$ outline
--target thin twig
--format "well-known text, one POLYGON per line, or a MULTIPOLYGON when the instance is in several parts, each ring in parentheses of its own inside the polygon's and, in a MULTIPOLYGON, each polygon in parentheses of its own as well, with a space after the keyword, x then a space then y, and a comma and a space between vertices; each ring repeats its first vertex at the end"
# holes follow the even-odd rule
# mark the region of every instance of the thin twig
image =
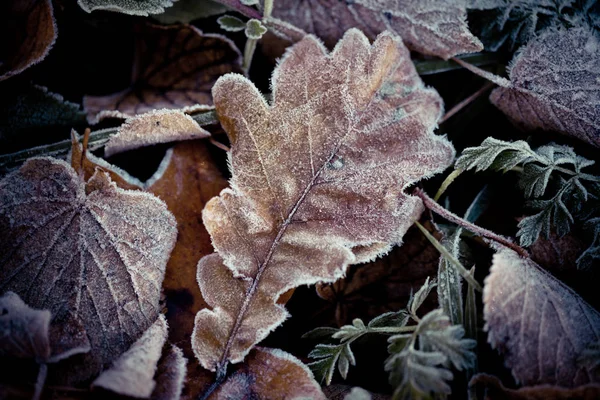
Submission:
POLYGON ((508 239, 469 222, 452 213, 436 202, 420 189, 416 188, 413 193, 422 199, 424 204, 427 208, 441 216, 447 220, 465 228, 478 235, 492 240, 512 249, 520 255, 524 257, 530 257, 526 250, 512 242, 508 239))
POLYGON ((226 146, 226 145, 215 140, 214 138, 210 137, 209 140, 209 142, 218 148, 228 152, 231 150, 230 147, 226 146))
POLYGON ((39 365, 39 369, 37 379, 36 381, 34 394, 32 398, 32 400, 39 400, 43 391, 45 385, 47 374, 47 364, 43 363, 39 365))
POLYGON ((198 400, 207 400, 218 387, 224 382, 227 375, 227 364, 222 365, 217 370, 216 376, 214 381, 198 398, 198 400))
POLYGON ((487 81, 481 88, 471 95, 451 108, 441 119, 439 123, 442 124, 476 99, 482 95, 494 86, 494 83, 487 81))

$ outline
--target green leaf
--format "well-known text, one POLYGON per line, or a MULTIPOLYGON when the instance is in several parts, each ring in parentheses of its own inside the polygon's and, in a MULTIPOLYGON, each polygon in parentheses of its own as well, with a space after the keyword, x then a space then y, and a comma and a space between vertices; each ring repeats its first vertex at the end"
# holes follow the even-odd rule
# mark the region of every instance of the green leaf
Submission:
POLYGON ((242 4, 249 6, 251 6, 259 4, 259 0, 240 0, 242 4))
POLYGON ((478 172, 489 169, 506 172, 517 165, 535 157, 535 153, 531 149, 529 145, 525 141, 507 142, 490 137, 484 140, 480 146, 465 148, 456 162, 456 169, 470 170, 474 168, 478 172))
POLYGON ((410 318, 408 312, 404 310, 396 312, 388 312, 380 315, 372 319, 368 324, 368 328, 387 327, 401 327, 406 326, 410 318))
POLYGON ((172 7, 167 8, 165 12, 153 16, 153 18, 164 24, 168 24, 181 23, 188 24, 193 21, 198 19, 205 18, 221 14, 228 12, 229 8, 221 4, 211 0, 177 0, 172 7))
POLYGON ((262 23, 262 22, 256 19, 251 19, 246 22, 245 33, 247 38, 257 40, 261 38, 267 31, 267 29, 262 23))
POLYGON ((411 296, 408 303, 407 308, 409 312, 412 316, 417 316, 417 311, 429 295, 432 289, 438 286, 434 279, 430 282, 429 276, 422 286, 415 294, 411 296))
POLYGON ((350 365, 355 365, 355 358, 348 342, 338 345, 331 345, 321 344, 317 345, 313 351, 309 353, 309 357, 318 360, 308 364, 318 381, 324 382, 328 385, 330 384, 337 364, 338 370, 343 378, 345 379, 350 365))
POLYGON ((329 337, 338 332, 338 328, 324 327, 318 327, 306 333, 301 337, 304 339, 319 339, 325 337, 329 337))
POLYGON ((580 255, 576 262, 578 269, 583 270, 589 270, 600 258, 600 217, 596 217, 590 219, 586 222, 585 227, 591 233, 592 239, 590 246, 580 255))
POLYGON ((131 15, 146 16, 150 14, 158 14, 163 12, 168 7, 173 5, 173 0, 78 0, 78 3, 82 9, 88 12, 99 10, 113 11, 131 15))
MULTIPOLYGON (((448 316, 453 324, 463 324, 462 280, 460 274, 457 270, 446 257, 440 257, 438 269, 438 283, 437 287, 438 301, 439 305, 448 316)), ((446 241, 441 242, 455 258, 458 258, 460 239, 462 229, 457 229, 451 237, 446 241)))
POLYGON ((230 15, 225 15, 218 18, 217 21, 222 29, 226 31, 233 32, 240 32, 246 28, 246 23, 238 18, 230 15))

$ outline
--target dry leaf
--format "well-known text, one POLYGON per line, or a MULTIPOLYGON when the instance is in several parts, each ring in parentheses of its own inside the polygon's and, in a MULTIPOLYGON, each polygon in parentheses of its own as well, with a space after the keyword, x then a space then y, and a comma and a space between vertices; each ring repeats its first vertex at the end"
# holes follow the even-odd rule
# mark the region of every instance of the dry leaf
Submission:
POLYGON ((590 370, 577 364, 577 358, 590 343, 600 340, 600 314, 570 289, 530 260, 521 258, 512 250, 502 249, 494 257, 490 274, 486 279, 483 297, 484 303, 484 315, 489 343, 503 354, 506 366, 510 368, 517 382, 526 385, 551 384, 567 387, 576 387, 590 382, 594 377, 590 370))
POLYGON ((510 71, 510 84, 496 89, 491 93, 490 100, 512 119, 515 124, 527 130, 538 129, 554 131, 573 136, 600 148, 600 39, 587 28, 574 28, 569 30, 548 30, 523 48, 513 61, 510 71))
POLYGON ((104 96, 84 96, 83 105, 90 123, 95 123, 105 117, 114 117, 125 118, 156 109, 182 109, 182 111, 191 111, 203 109, 212 104, 210 90, 218 77, 227 73, 241 71, 241 56, 233 42, 223 36, 215 34, 204 34, 192 25, 180 25, 165 27, 154 25, 139 26, 136 39, 136 51, 130 87, 118 93, 104 96))
POLYGON ((326 396, 322 392, 319 384, 315 381, 311 372, 302 362, 293 356, 280 350, 258 347, 248 357, 245 363, 230 376, 209 399, 213 400, 250 399, 273 400, 278 399, 302 399, 325 400, 326 396))
POLYGON ((111 367, 94 380, 92 387, 99 387, 121 395, 139 398, 149 398, 153 391, 156 384, 153 378, 157 369, 157 365, 168 333, 168 326, 165 318, 161 313, 156 320, 132 346, 115 361, 111 367))
POLYGON ((479 395, 473 399, 484 400, 597 400, 600 396, 600 385, 590 384, 571 389, 563 388, 557 386, 543 385, 529 387, 525 387, 518 389, 509 389, 503 386, 499 379, 494 376, 483 374, 478 374, 473 377, 469 384, 470 390, 475 391, 479 395))
POLYGON ((170 346, 159 363, 156 375, 156 385, 151 396, 152 400, 180 400, 182 391, 186 374, 186 365, 187 361, 183 355, 182 350, 175 346, 170 346))
POLYGON ((280 295, 300 285, 335 281, 343 275, 347 265, 371 260, 401 241, 405 232, 422 211, 420 200, 403 192, 406 187, 447 167, 453 159, 454 151, 447 139, 433 135, 441 109, 441 99, 435 91, 425 88, 411 63, 408 50, 390 34, 382 34, 372 46, 359 30, 349 30, 330 55, 316 37, 309 36, 293 46, 274 71, 272 80, 273 104, 269 105, 253 84, 241 75, 228 75, 220 79, 213 89, 217 114, 232 143, 230 156, 231 186, 206 204, 202 219, 218 252, 203 258, 198 266, 198 280, 204 299, 213 308, 201 310, 197 315, 193 340, 194 352, 204 367, 213 370, 224 367, 227 362, 239 363, 255 344, 263 339, 288 316, 286 310, 276 303, 280 295))
MULTIPOLYGON (((320 297, 330 302, 334 310, 335 322, 339 327, 348 324, 355 318, 369 320, 386 312, 404 309, 412 293, 417 291, 422 285, 427 277, 434 277, 437 272, 439 257, 439 253, 414 225, 407 232, 400 247, 396 247, 387 255, 370 263, 354 265, 349 268, 345 277, 331 284, 323 284, 317 285, 317 292, 320 297)), ((441 241, 441 233, 437 231, 432 223, 428 221, 423 224, 437 239, 441 241)), ((437 303, 432 308, 424 307, 425 310, 434 308, 437 303)))
POLYGON ((151 111, 142 115, 130 118, 123 124, 119 128, 118 132, 108 140, 105 146, 105 156, 109 157, 115 154, 145 146, 161 143, 166 143, 174 141, 179 141, 204 138, 210 136, 210 133, 202 128, 194 119, 180 111, 163 109, 151 111))
POLYGON ((328 46, 333 46, 342 36, 347 29, 355 27, 361 29, 368 37, 373 38, 386 29, 400 36, 408 47, 421 53, 434 55, 447 59, 458 54, 481 51, 483 47, 480 41, 470 33, 467 25, 465 3, 461 0, 363 0, 343 1, 335 0, 309 0, 305 1, 289 0, 279 0, 274 3, 274 16, 278 17, 322 38, 328 46))
POLYGON ((63 375, 73 382, 87 379, 124 352, 156 319, 160 310, 159 300, 165 267, 176 238, 175 220, 161 201, 150 194, 120 189, 110 180, 105 172, 97 171, 86 184, 69 164, 52 158, 35 158, 29 160, 18 170, 0 180, 0 264, 4 266, 0 271, 0 291, 13 290, 30 306, 50 310, 53 316, 52 324, 68 327, 78 322, 85 328, 92 350, 80 359, 82 365, 70 364, 73 370, 63 375))
POLYGON ((172 6, 174 0, 78 0, 78 3, 82 9, 89 13, 96 10, 102 10, 111 11, 134 15, 146 16, 150 14, 156 14, 161 13, 168 7, 172 6))
POLYGON ((0 54, 0 81, 4 80, 16 75, 45 58, 56 39, 57 33, 51 0, 4 0, 0 6, 0 33, 3 37, 2 54, 0 54))
POLYGON ((202 256, 212 253, 213 249, 209 236, 200 217, 203 207, 210 198, 218 195, 220 191, 226 187, 227 183, 212 160, 205 141, 191 141, 176 144, 166 159, 167 163, 147 190, 162 199, 178 221, 178 238, 168 263, 163 286, 167 303, 167 316, 170 326, 175 327, 169 331, 169 340, 183 349, 186 356, 193 358, 190 339, 194 325, 194 319, 197 312, 206 307, 196 280, 196 274, 198 262, 202 256))

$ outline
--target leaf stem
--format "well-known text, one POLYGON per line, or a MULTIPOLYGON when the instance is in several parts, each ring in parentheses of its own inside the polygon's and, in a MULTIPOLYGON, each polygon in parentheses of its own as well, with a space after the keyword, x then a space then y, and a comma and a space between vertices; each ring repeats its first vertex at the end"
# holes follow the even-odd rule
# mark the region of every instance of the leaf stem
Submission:
POLYGON ((420 189, 418 187, 413 193, 422 199, 424 204, 427 208, 441 216, 449 221, 469 230, 477 235, 490 239, 512 249, 513 250, 523 257, 529 257, 529 256, 526 250, 512 242, 508 239, 469 222, 452 213, 436 202, 420 189))
POLYGON ((211 385, 198 397, 198 400, 207 400, 218 387, 224 382, 227 375, 227 364, 218 367, 216 374, 215 379, 211 385))
POLYGON ((242 67, 244 71, 248 74, 256 48, 258 40, 256 39, 247 38, 244 51, 243 63, 242 67))
POLYGON ((264 0, 263 11, 263 18, 268 18, 271 16, 273 8, 274 0, 264 0))
POLYGON ((32 396, 32 400, 39 400, 41 396, 43 389, 45 385, 47 374, 47 363, 43 363, 39 365, 39 369, 35 387, 34 395, 32 396))
POLYGON ((447 189, 453 182, 456 178, 461 175, 464 170, 460 169, 455 169, 450 173, 442 183, 435 196, 434 197, 434 201, 438 201, 447 189))
POLYGON ((373 333, 392 334, 412 332, 416 329, 417 325, 411 325, 413 326, 391 327, 367 327, 367 329, 365 333, 373 333))
POLYGON ((480 285, 469 272, 448 250, 416 220, 415 224, 419 229, 432 244, 457 270, 463 278, 477 290, 482 293, 482 289, 480 285))
POLYGON ((456 114, 475 100, 493 87, 494 83, 487 81, 481 88, 471 95, 457 104, 453 107, 443 116, 439 122, 441 125, 445 122, 450 118, 456 114))
POLYGON ((249 18, 259 19, 259 21, 262 17, 261 13, 256 9, 252 7, 244 5, 238 0, 217 0, 215 1, 226 6, 249 18))

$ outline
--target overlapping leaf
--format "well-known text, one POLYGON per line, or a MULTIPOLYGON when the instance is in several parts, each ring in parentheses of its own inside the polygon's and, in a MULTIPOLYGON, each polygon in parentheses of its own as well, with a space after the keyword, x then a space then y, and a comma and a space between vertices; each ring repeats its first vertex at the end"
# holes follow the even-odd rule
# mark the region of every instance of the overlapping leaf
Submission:
POLYGON ((0 6, 0 33, 3 37, 0 58, 0 81, 7 79, 21 72, 44 59, 57 38, 57 32, 52 3, 50 0, 6 0, 0 6))
POLYGON ((50 158, 36 158, 28 161, 23 166, 0 181, 0 265, 0 291, 14 290, 31 307, 47 309, 52 313, 53 323, 65 328, 64 336, 81 335, 79 331, 70 332, 69 327, 83 327, 91 346, 90 353, 78 359, 65 374, 71 382, 87 379, 126 350, 156 319, 160 311, 159 302, 162 281, 167 260, 176 238, 175 220, 161 201, 149 194, 119 189, 103 171, 97 171, 86 183, 68 163, 50 158))
POLYGON ((88 119, 92 124, 105 117, 128 117, 157 109, 182 109, 195 110, 212 104, 210 91, 217 78, 227 72, 241 72, 241 56, 232 41, 216 34, 204 34, 192 25, 178 25, 166 27, 151 25, 145 25, 138 28, 136 39, 136 47, 132 75, 132 81, 130 87, 118 93, 105 96, 85 96, 83 102, 84 108, 88 115, 88 119))
POLYGON ((489 99, 519 126, 527 130, 538 129, 554 131, 573 136, 600 148, 600 62, 600 39, 587 28, 575 28, 567 30, 554 30, 548 31, 529 43, 517 56, 513 62, 510 72, 510 83, 493 91, 489 99))
POLYGON ((600 340, 600 314, 570 289, 543 270, 531 260, 522 258, 511 250, 505 249, 498 252, 494 257, 491 273, 486 280, 484 291, 484 314, 489 343, 503 354, 506 365, 511 369, 516 380, 524 385, 551 384, 566 387, 574 387, 592 382, 597 378, 589 368, 577 362, 578 358, 589 345, 600 340))
POLYGON ((174 0, 78 0, 78 3, 83 10, 90 12, 97 10, 102 10, 111 11, 134 15, 146 16, 150 14, 157 14, 163 12, 168 7, 172 6, 174 0))
POLYGON ((400 35, 408 47, 425 54, 435 55, 446 59, 459 54, 479 51, 483 48, 479 40, 469 32, 466 20, 466 10, 464 2, 453 0, 358 0, 350 1, 326 0, 309 0, 305 1, 287 0, 279 0, 274 3, 274 15, 322 38, 327 45, 333 46, 342 36, 346 30, 354 27, 361 29, 368 37, 373 38, 386 29, 400 35))
POLYGON ((382 34, 372 46, 361 31, 349 30, 330 55, 316 38, 308 36, 291 49, 275 70, 272 78, 273 102, 270 106, 253 84, 240 75, 228 75, 218 81, 213 90, 217 114, 232 143, 230 162, 232 174, 231 187, 207 203, 202 218, 218 253, 204 257, 199 263, 198 279, 203 296, 211 308, 198 312, 193 340, 194 351, 203 366, 212 370, 241 361, 251 348, 287 317, 285 309, 275 303, 280 295, 299 285, 333 281, 342 276, 348 264, 370 260, 401 241, 404 233, 421 212, 422 206, 418 199, 402 192, 407 186, 448 166, 455 153, 447 140, 432 133, 440 116, 441 100, 435 91, 425 89, 410 60, 408 50, 390 34, 382 34))

